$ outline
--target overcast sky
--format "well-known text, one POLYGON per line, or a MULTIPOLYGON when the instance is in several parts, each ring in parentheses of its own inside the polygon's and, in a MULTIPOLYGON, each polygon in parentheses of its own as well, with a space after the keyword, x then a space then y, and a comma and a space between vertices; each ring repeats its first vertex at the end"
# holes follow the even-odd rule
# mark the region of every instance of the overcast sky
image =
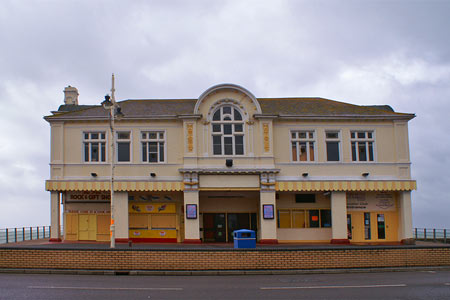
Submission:
POLYGON ((450 169, 450 117, 450 1, 316 1, 244 1, 174 1, 30 1, 0 0, 0 140, 0 227, 49 225, 50 193, 45 191, 44 184, 49 177, 49 124, 41 118, 63 103, 63 90, 68 84, 79 88, 79 104, 98 104, 109 90, 111 73, 116 73, 116 98, 121 100, 132 98, 195 98, 212 85, 225 82, 239 84, 251 91, 257 97, 316 96, 357 104, 389 104, 398 112, 416 113, 417 117, 409 122, 409 131, 413 179, 417 180, 418 190, 413 192, 413 227, 450 228, 450 169))

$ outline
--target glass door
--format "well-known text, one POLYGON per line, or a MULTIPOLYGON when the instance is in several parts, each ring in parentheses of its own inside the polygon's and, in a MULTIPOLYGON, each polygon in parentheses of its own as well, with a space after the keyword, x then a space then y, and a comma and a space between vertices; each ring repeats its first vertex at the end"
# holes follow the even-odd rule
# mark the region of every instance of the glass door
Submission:
POLYGON ((205 242, 214 242, 215 240, 215 231, 214 218, 214 214, 210 213, 204 213, 203 216, 203 238, 205 242))
POLYGON ((219 214, 215 214, 214 218, 215 232, 215 242, 226 242, 226 224, 225 213, 217 213, 219 214))
POLYGON ((352 238, 352 221, 351 214, 347 214, 347 225, 348 235, 348 239, 351 240, 352 238))
POLYGON ((385 218, 384 214, 377 214, 377 223, 378 239, 385 239, 386 237, 386 233, 385 218))
POLYGON ((364 236, 365 240, 370 240, 371 238, 371 228, 370 217, 370 213, 368 212, 364 212, 364 236))
POLYGON ((228 213, 227 216, 228 239, 228 242, 233 242, 233 233, 235 230, 244 229, 250 229, 250 214, 248 213, 228 213))
POLYGON ((203 230, 204 238, 203 236, 205 242, 226 242, 226 232, 225 213, 203 213, 203 230))

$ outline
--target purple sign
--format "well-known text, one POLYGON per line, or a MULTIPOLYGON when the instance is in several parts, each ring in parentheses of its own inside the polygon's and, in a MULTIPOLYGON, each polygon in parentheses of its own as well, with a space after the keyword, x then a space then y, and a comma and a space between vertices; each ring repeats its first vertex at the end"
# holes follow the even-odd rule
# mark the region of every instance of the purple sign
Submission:
POLYGON ((197 205, 195 204, 186 204, 186 218, 189 219, 197 219, 197 205))
POLYGON ((266 219, 274 219, 274 205, 263 205, 263 218, 266 219))

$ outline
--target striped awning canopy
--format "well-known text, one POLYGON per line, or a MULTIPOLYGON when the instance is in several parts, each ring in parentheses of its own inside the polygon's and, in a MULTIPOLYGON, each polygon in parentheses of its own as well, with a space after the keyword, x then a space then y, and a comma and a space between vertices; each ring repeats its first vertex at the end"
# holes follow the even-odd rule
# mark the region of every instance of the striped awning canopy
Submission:
MULTIPOLYGON (((275 187, 276 191, 408 191, 417 189, 415 180, 402 180, 398 181, 279 181, 275 183, 275 187)), ((114 186, 115 191, 184 191, 184 183, 180 181, 167 181, 163 182, 149 181, 115 181, 114 186)), ((46 191, 110 191, 110 181, 68 181, 46 180, 46 191)))
MULTIPOLYGON (((184 186, 183 182, 168 181, 164 182, 138 181, 114 181, 114 191, 184 191, 184 186)), ((68 181, 46 180, 46 190, 49 191, 110 191, 110 181, 68 181)))
POLYGON ((402 180, 400 181, 294 181, 280 181, 275 184, 276 191, 408 191, 417 189, 415 180, 402 180))

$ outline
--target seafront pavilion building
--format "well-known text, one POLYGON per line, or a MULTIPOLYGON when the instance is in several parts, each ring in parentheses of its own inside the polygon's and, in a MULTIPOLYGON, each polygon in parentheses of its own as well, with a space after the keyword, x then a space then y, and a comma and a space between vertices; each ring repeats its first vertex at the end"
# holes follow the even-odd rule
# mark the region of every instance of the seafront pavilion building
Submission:
MULTIPOLYGON (((258 243, 347 243, 410 242, 412 237, 411 194, 417 184, 411 177, 408 132, 408 122, 416 115, 396 112, 389 106, 361 106, 320 98, 257 98, 245 88, 234 84, 219 84, 208 89, 197 99, 172 99, 126 100, 117 102, 125 117, 115 122, 114 153, 114 217, 116 242, 177 242, 191 243, 232 241, 232 232, 237 229, 256 230, 258 243)), ((60 236, 57 230, 52 231, 51 239, 110 241, 110 196, 111 162, 109 113, 100 105, 78 105, 78 89, 69 86, 65 90, 64 104, 44 119, 51 125, 50 179, 46 181, 46 189, 51 195, 51 221, 52 229, 64 224, 64 235, 60 236)))

